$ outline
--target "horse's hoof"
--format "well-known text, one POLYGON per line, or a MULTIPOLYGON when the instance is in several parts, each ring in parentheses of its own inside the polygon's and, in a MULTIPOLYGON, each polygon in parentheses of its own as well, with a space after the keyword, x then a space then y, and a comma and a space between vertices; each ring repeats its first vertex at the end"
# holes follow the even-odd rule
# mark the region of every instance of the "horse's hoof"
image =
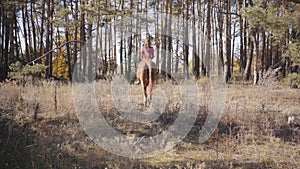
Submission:
POLYGON ((134 82, 135 85, 139 85, 140 84, 140 80, 139 82, 138 80, 134 82))

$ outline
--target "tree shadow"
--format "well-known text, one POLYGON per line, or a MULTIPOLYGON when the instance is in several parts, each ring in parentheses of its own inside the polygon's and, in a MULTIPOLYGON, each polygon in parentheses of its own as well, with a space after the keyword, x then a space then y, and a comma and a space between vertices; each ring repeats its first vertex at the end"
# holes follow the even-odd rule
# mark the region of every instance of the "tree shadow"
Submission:
POLYGON ((91 154, 83 158, 79 156, 81 147, 76 142, 85 138, 85 132, 74 130, 74 133, 69 133, 61 127, 65 125, 72 125, 76 124, 76 120, 72 120, 68 118, 42 119, 34 121, 27 118, 15 120, 14 116, 15 112, 10 112, 10 114, 2 113, 0 115, 0 166, 4 169, 10 169, 23 168, 27 169, 36 168, 40 169, 57 168, 104 168, 108 165, 104 162, 108 160, 97 160, 97 163, 89 161, 95 154, 91 154), (75 153, 70 153, 65 147, 73 148, 75 153), (62 147, 63 144, 68 146, 62 147))
POLYGON ((275 137, 279 138, 286 142, 289 142, 300 143, 300 129, 298 128, 294 128, 288 125, 283 125, 278 128, 274 129, 274 133, 275 137))
MULTIPOLYGON (((178 168, 179 165, 182 168, 195 168, 204 164, 208 168, 222 168, 226 169, 233 168, 270 168, 274 164, 270 162, 251 162, 220 160, 210 160, 198 161, 185 156, 180 160, 168 162, 165 164, 156 164, 143 160, 117 156, 104 150, 93 142, 84 132, 76 118, 65 117, 57 117, 49 119, 39 119, 35 120, 26 118, 16 118, 16 112, 5 112, 1 110, 0 119, 0 166, 5 169, 26 168, 36 168, 40 169, 49 168, 79 168, 86 169, 115 168, 178 168)), ((177 116, 176 111, 162 115, 155 121, 161 123, 153 127, 136 125, 136 127, 125 129, 137 134, 137 136, 149 136, 154 135, 164 130, 173 123, 177 116)), ((203 144, 209 144, 217 139, 216 134, 224 137, 235 136, 239 130, 238 125, 234 123, 229 123, 222 119, 217 128, 208 142, 203 144)), ((198 144, 199 132, 208 116, 203 112, 198 115, 196 122, 191 130, 183 140, 185 142, 194 144, 198 144)), ((279 137, 286 138, 288 142, 291 137, 295 139, 299 138, 299 133, 295 133, 295 131, 288 128, 283 128, 275 132, 279 137)), ((282 163, 283 167, 288 165, 282 163)), ((123 121, 124 125, 128 121, 123 121)), ((277 162, 276 165, 281 165, 277 162)))

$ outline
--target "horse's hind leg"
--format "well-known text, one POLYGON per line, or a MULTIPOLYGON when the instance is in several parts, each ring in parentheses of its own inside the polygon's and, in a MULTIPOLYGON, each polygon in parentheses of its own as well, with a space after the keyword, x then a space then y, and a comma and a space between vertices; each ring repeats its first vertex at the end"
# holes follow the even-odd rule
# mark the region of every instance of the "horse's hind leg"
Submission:
POLYGON ((147 107, 147 99, 148 101, 147 94, 147 86, 145 85, 141 86, 143 87, 144 93, 144 106, 147 107))
POLYGON ((147 107, 148 105, 148 99, 147 94, 144 94, 144 106, 147 107))
POLYGON ((149 99, 149 105, 151 103, 152 99, 152 92, 155 85, 157 81, 155 75, 153 74, 151 74, 151 83, 149 85, 149 95, 148 93, 149 99))
POLYGON ((153 84, 149 86, 149 102, 151 102, 152 98, 152 96, 153 84))

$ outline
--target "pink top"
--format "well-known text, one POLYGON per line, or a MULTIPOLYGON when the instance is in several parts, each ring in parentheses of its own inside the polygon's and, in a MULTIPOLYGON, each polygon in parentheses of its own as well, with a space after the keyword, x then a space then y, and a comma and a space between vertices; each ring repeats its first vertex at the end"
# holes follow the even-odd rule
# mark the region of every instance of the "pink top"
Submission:
POLYGON ((148 51, 150 56, 147 56, 146 52, 143 50, 145 50, 143 46, 142 49, 142 57, 143 61, 145 59, 153 59, 154 57, 154 48, 151 46, 150 45, 148 50, 150 51, 148 51))

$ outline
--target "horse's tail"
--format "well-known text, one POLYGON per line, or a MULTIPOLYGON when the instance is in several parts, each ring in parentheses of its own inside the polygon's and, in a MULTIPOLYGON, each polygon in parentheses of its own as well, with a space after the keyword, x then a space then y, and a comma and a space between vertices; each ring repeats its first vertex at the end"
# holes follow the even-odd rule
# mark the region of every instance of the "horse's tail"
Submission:
POLYGON ((149 86, 152 86, 152 74, 155 72, 152 72, 152 62, 150 62, 148 66, 149 73, 148 71, 149 79, 149 86))
POLYGON ((150 76, 151 78, 150 73, 150 69, 147 63, 144 64, 143 73, 143 79, 147 81, 148 84, 149 81, 150 76))

